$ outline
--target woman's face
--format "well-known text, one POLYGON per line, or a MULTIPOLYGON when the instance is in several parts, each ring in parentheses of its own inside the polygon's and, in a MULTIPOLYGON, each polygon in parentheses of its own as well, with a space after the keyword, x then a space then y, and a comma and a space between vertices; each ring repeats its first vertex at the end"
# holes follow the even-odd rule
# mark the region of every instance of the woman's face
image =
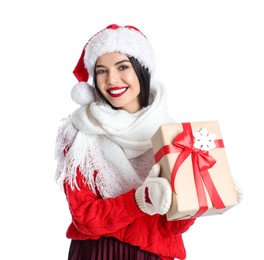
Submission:
POLYGON ((127 56, 119 53, 110 53, 102 55, 98 58, 95 66, 97 86, 104 97, 115 107, 123 109, 130 113, 134 113, 140 110, 139 93, 140 95, 140 84, 137 76, 127 56))

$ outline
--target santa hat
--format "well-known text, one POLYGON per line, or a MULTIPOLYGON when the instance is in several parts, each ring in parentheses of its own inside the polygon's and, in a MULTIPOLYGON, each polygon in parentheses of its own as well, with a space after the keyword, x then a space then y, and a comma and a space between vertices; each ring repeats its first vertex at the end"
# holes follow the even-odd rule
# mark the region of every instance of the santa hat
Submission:
POLYGON ((73 73, 79 82, 74 87, 71 92, 71 94, 73 101, 80 105, 85 105, 90 103, 94 97, 94 92, 92 86, 88 82, 89 78, 94 76, 94 69, 97 58, 107 53, 118 52, 137 59, 141 65, 148 69, 150 73, 153 73, 155 69, 154 53, 151 44, 140 30, 132 26, 120 26, 113 24, 100 31, 92 37, 90 39, 85 46, 83 50, 80 58, 73 72, 73 73))

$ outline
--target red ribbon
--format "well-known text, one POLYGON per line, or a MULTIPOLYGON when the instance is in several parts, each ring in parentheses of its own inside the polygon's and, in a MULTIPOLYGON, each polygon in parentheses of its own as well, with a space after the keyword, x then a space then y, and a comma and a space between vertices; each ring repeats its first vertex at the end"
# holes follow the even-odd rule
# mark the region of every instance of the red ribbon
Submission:
MULTIPOLYGON (((206 187, 208 193, 214 207, 217 209, 225 208, 225 206, 217 191, 215 186, 208 171, 216 162, 216 161, 213 157, 209 155, 209 152, 194 148, 193 145, 194 143, 192 129, 190 123, 182 123, 183 131, 173 140, 172 144, 163 146, 155 155, 155 159, 157 163, 163 156, 172 153, 176 153, 181 152, 177 158, 172 171, 171 178, 171 182, 172 190, 176 193, 174 184, 176 176, 178 170, 181 165, 190 154, 192 158, 192 162, 194 178, 198 200, 199 206, 199 211, 192 217, 194 218, 198 217, 208 210, 208 206, 204 186, 206 187)), ((215 140, 216 148, 223 148, 224 146, 222 138, 217 140, 215 140)))

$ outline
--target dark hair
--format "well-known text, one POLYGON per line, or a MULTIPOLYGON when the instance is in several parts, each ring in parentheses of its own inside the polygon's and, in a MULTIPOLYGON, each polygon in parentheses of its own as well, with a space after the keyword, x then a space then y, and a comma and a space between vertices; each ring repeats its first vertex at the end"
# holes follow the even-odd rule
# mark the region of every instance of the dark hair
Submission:
MULTIPOLYGON (((151 76, 148 69, 139 63, 139 62, 136 58, 132 57, 128 57, 137 76, 140 84, 140 97, 139 99, 141 108, 148 106, 149 99, 150 85, 150 80, 151 76)), ((97 85, 96 78, 96 69, 94 72, 93 84, 94 82, 95 89, 100 98, 105 102, 110 105, 113 109, 117 110, 118 108, 113 106, 102 94, 99 89, 97 85)))

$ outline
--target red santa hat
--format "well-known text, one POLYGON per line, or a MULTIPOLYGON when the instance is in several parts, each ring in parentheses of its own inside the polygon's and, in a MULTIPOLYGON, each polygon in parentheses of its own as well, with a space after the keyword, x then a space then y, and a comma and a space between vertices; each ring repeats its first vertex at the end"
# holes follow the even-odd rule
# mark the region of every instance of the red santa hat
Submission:
POLYGON ((136 58, 142 66, 149 69, 149 73, 153 73, 155 69, 154 53, 151 44, 140 30, 132 26, 121 26, 114 24, 112 24, 92 36, 83 49, 81 56, 73 72, 73 73, 79 82, 74 87, 71 92, 71 94, 73 101, 80 105, 85 105, 91 102, 94 98, 92 86, 88 82, 89 78, 94 76, 94 71, 96 60, 105 53, 119 52, 128 56, 136 58))

